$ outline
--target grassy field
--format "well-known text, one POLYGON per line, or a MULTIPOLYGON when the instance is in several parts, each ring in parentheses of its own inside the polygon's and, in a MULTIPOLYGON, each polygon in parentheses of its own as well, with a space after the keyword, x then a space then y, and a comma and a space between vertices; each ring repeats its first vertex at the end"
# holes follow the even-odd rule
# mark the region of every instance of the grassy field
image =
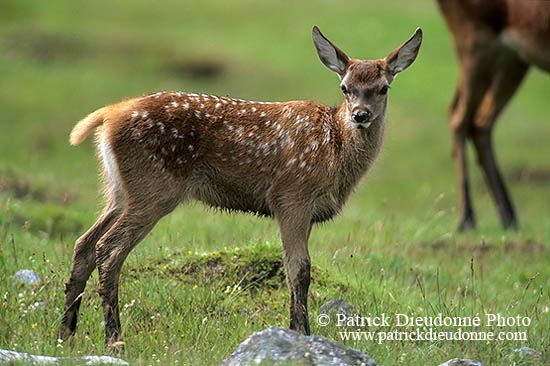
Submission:
MULTIPOLYGON (((464 316, 491 313, 532 318, 527 341, 464 342, 387 342, 347 341, 343 343, 368 353, 381 364, 434 365, 453 357, 475 358, 487 365, 513 364, 505 356, 522 344, 543 352, 543 363, 550 364, 550 166, 548 76, 533 70, 496 128, 496 148, 520 218, 520 231, 502 231, 495 210, 471 153, 472 184, 479 225, 477 233, 457 234, 456 192, 446 112, 456 81, 456 65, 447 31, 434 1, 310 1, 225 1, 191 2, 134 0, 80 2, 3 0, 0 4, 0 342, 0 348, 49 355, 104 354, 102 317, 95 273, 86 288, 77 336, 70 342, 60 344, 56 337, 62 313, 64 283, 68 277, 74 240, 93 223, 102 206, 93 146, 89 141, 77 148, 68 146, 68 135, 75 122, 100 106, 131 96, 159 90, 193 91, 256 100, 308 99, 331 105, 339 104, 341 97, 336 77, 320 64, 311 41, 311 26, 317 23, 326 35, 354 58, 381 58, 410 36, 417 26, 424 28, 424 42, 416 63, 396 80, 390 93, 386 141, 380 159, 337 219, 314 229, 309 246, 315 269, 310 301, 312 332, 340 341, 336 328, 315 325, 312 314, 329 298, 344 297, 363 314, 397 313, 464 316), (44 282, 36 288, 12 283, 11 276, 24 267, 40 274, 44 282), (45 307, 33 309, 34 302, 44 302, 45 307)), ((120 294, 126 349, 121 356, 135 364, 216 365, 250 334, 267 326, 287 326, 288 293, 280 267, 280 246, 275 223, 270 220, 215 212, 198 204, 181 207, 160 222, 151 234, 131 253, 123 269, 120 294)))

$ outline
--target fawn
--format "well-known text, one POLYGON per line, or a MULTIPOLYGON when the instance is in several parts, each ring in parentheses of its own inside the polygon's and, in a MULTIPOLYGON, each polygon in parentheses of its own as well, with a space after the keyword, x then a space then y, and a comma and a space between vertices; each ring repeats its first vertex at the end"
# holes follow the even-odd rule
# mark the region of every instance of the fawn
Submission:
POLYGON ((492 196, 497 206, 503 228, 516 228, 518 224, 516 214, 497 163, 492 142, 492 131, 498 117, 521 83, 531 64, 550 72, 550 1, 498 0, 485 1, 473 0, 437 0, 452 35, 459 67, 459 77, 458 84, 449 113, 449 121, 453 136, 453 154, 456 161, 456 170, 460 200, 460 219, 459 230, 469 230, 475 228, 475 218, 471 201, 465 147, 467 139, 472 141, 476 151, 478 161, 483 171, 492 196))
POLYGON ((97 222, 76 242, 70 278, 66 286, 65 310, 61 326, 61 337, 67 337, 75 331, 78 311, 86 282, 96 265, 99 273, 99 287, 105 323, 105 341, 108 346, 121 343, 118 297, 119 278, 122 265, 128 254, 146 235, 158 221, 186 199, 196 199, 209 205, 233 211, 243 211, 276 218, 279 225, 283 248, 283 257, 290 293, 290 328, 309 334, 307 303, 311 264, 308 249, 308 239, 313 224, 328 220, 338 213, 352 190, 375 159, 381 149, 385 122, 388 90, 395 76, 413 63, 421 46, 422 30, 418 28, 413 36, 382 60, 351 60, 314 26, 312 33, 317 52, 324 65, 338 74, 345 99, 338 109, 308 101, 274 102, 268 103, 182 92, 160 92, 126 100, 97 110, 78 123, 70 134, 71 145, 80 144, 92 130, 97 127, 97 147, 104 166, 107 204, 97 222))

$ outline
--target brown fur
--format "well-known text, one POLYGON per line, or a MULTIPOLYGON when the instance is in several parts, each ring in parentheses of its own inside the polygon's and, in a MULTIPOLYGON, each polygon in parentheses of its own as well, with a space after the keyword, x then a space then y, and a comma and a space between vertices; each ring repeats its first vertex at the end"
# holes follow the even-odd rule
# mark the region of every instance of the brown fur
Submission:
MULTIPOLYGON (((296 101, 281 103, 267 103, 181 92, 161 92, 127 100, 101 109, 77 124, 71 135, 71 142, 76 144, 82 141, 93 127, 100 125, 97 136, 98 151, 104 162, 108 200, 106 209, 95 225, 76 242, 70 281, 66 288, 65 315, 62 322, 62 337, 74 333, 81 293, 90 274, 97 264, 105 322, 105 338, 108 345, 120 341, 120 323, 118 311, 118 284, 121 266, 132 248, 150 231, 157 221, 186 199, 196 199, 214 207, 274 217, 279 223, 283 247, 284 262, 291 294, 290 327, 309 334, 307 311, 307 297, 311 264, 307 247, 312 224, 330 219, 339 212, 350 193, 378 155, 382 144, 385 120, 386 96, 375 96, 381 110, 369 128, 358 128, 350 122, 350 107, 346 99, 338 109, 308 101, 296 101)), ((386 78, 384 60, 362 62, 367 66, 348 71, 351 80, 362 80, 371 86, 386 78)))
POLYGON ((500 0, 437 0, 452 34, 459 65, 459 77, 458 86, 450 110, 450 125, 452 130, 454 143, 453 153, 456 160, 456 167, 460 199, 460 211, 461 219, 459 229, 463 230, 475 228, 475 219, 471 202, 465 148, 466 139, 471 139, 474 144, 479 162, 485 174, 486 180, 495 201, 504 227, 517 227, 517 217, 496 161, 492 145, 492 130, 498 116, 514 94, 531 64, 550 72, 550 1, 500 0))

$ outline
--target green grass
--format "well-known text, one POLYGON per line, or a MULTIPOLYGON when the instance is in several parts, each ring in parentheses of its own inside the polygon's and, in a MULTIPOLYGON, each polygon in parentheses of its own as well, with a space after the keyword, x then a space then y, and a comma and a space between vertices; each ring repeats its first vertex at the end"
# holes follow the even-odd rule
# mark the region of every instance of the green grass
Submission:
MULTIPOLYGON (((362 313, 400 313, 468 315, 489 312, 532 317, 526 342, 387 342, 347 341, 343 343, 368 353, 381 364, 431 365, 457 356, 477 359, 488 365, 512 363, 503 357, 522 344, 543 352, 544 362, 550 363, 550 255, 550 221, 548 77, 534 69, 500 119, 495 136, 497 152, 520 218, 520 232, 502 231, 493 205, 470 150, 473 193, 479 228, 475 234, 457 234, 456 193, 446 112, 456 81, 456 66, 447 30, 433 1, 365 1, 271 2, 265 1, 153 2, 145 1, 43 2, 3 0, 0 9, 0 348, 57 356, 104 354, 102 318, 94 273, 84 296, 77 337, 62 345, 56 341, 74 241, 93 222, 101 208, 95 156, 90 141, 75 149, 68 146, 68 135, 75 122, 98 107, 128 97, 158 90, 198 91, 256 100, 310 99, 333 106, 341 101, 336 77, 324 68, 315 54, 310 35, 311 25, 318 24, 325 34, 351 56, 361 58, 382 58, 422 25, 425 37, 417 62, 394 82, 390 95, 386 141, 379 161, 352 197, 341 216, 314 229, 309 246, 315 270, 310 299, 311 315, 329 298, 344 297, 362 313), (12 283, 11 276, 20 268, 32 269, 44 279, 42 285, 33 288, 12 283), (202 65, 209 67, 203 77, 189 72, 202 65), (42 300, 47 306, 34 311, 29 306, 42 300)), ((253 331, 288 324, 288 293, 282 277, 277 227, 273 221, 244 215, 225 215, 194 204, 181 207, 162 221, 130 255, 123 269, 120 293, 126 348, 121 356, 135 364, 217 364, 253 331), (226 271, 224 277, 203 267, 226 271)), ((339 340, 336 329, 315 325, 312 317, 312 332, 339 340)))

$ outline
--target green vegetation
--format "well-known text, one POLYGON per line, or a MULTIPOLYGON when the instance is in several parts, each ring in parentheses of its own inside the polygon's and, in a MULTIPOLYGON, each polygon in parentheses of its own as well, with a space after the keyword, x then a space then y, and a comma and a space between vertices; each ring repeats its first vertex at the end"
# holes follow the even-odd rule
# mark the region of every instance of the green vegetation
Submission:
MULTIPOLYGON (((423 26, 425 40, 416 63, 396 80, 390 93, 387 136, 382 156, 337 220, 314 228, 309 246, 315 269, 310 301, 313 332, 340 341, 336 329, 314 325, 313 314, 324 301, 340 296, 351 302, 361 314, 398 313, 464 316, 488 312, 532 317, 526 342, 388 342, 346 341, 342 343, 366 352, 381 364, 434 365, 453 357, 475 358, 487 365, 513 363, 504 357, 522 344, 543 352, 544 361, 550 362, 550 215, 550 194, 548 77, 534 69, 496 127, 495 145, 520 217, 521 231, 502 231, 493 205, 471 154, 472 184, 479 225, 477 233, 458 235, 454 177, 446 112, 456 81, 456 67, 448 33, 433 1, 361 1, 273 2, 252 0, 195 2, 127 0, 82 2, 2 0, 0 8, 0 348, 54 356, 104 354, 103 326, 95 273, 84 296, 77 336, 70 342, 58 343, 56 337, 62 313, 64 283, 68 277, 74 241, 95 219, 102 206, 93 147, 89 141, 75 149, 68 145, 68 132, 79 119, 100 106, 131 96, 159 90, 196 91, 255 100, 309 99, 334 106, 341 99, 336 77, 324 68, 315 55, 310 33, 313 23, 352 57, 379 59, 410 36, 417 26, 423 26), (21 268, 33 269, 44 279, 42 284, 34 288, 13 283, 11 276, 21 268), (34 309, 35 302, 45 302, 45 306, 34 309)), ((277 227, 271 220, 205 210, 199 203, 181 207, 159 223, 153 232, 131 253, 123 269, 120 297, 126 349, 121 356, 134 364, 207 365, 220 363, 248 335, 265 327, 287 325, 289 299, 281 268, 277 227)))

